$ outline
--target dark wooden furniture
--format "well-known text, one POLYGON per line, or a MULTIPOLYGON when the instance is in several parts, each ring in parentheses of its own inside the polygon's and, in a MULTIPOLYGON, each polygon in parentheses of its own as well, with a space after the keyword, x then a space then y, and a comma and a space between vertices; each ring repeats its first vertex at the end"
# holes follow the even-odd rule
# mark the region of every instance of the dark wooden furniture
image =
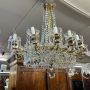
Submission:
POLYGON ((52 78, 49 77, 46 69, 38 68, 37 69, 33 68, 28 68, 24 66, 23 65, 23 64, 21 60, 16 60, 12 62, 11 61, 10 67, 11 65, 10 69, 10 73, 9 84, 9 90, 70 90, 69 83, 68 79, 69 79, 67 74, 65 70, 61 69, 56 69, 55 72, 55 76, 56 77, 52 78))
POLYGON ((75 72, 77 73, 75 75, 71 77, 71 78, 72 88, 71 86, 72 90, 84 90, 83 84, 83 80, 81 72, 81 69, 79 67, 78 70, 77 68, 75 72))
POLYGON ((46 82, 45 81, 46 73, 44 69, 39 69, 41 68, 37 69, 34 69, 30 68, 20 67, 20 70, 18 74, 19 74, 17 78, 18 79, 17 84, 17 90, 46 90, 46 82))
POLYGON ((84 73, 83 76, 83 78, 84 90, 90 90, 90 74, 88 74, 84 73))
POLYGON ((3 86, 1 78, 0 79, 0 90, 3 90, 3 86))

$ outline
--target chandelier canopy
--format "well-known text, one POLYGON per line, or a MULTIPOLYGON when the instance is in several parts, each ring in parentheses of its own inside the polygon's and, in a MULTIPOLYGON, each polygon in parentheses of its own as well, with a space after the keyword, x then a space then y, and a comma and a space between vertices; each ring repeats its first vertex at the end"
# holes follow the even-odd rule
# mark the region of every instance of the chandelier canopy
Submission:
POLYGON ((54 5, 53 0, 45 0, 45 2, 43 4, 43 20, 42 29, 41 31, 36 29, 35 27, 28 28, 28 30, 26 32, 26 43, 24 47, 21 46, 21 38, 16 35, 18 34, 15 33, 11 36, 9 37, 8 42, 8 48, 10 51, 15 53, 17 51, 22 55, 24 56, 24 64, 30 67, 39 68, 37 67, 47 68, 51 68, 51 70, 53 70, 52 68, 69 68, 73 67, 76 63, 77 58, 82 58, 85 54, 87 51, 87 47, 84 43, 83 36, 79 35, 74 32, 70 30, 66 31, 68 32, 64 34, 62 28, 57 27, 56 22, 55 14, 54 10, 55 4, 54 5))

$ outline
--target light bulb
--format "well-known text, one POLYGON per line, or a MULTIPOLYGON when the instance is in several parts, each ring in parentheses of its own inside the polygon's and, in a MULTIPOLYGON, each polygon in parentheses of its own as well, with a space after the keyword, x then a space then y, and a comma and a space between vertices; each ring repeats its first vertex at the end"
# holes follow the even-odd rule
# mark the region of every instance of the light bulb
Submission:
POLYGON ((35 28, 33 27, 31 27, 31 30, 32 34, 35 34, 35 28))
POLYGON ((68 36, 71 37, 72 37, 72 35, 71 30, 68 30, 68 36))
POLYGON ((55 35, 56 34, 58 33, 58 28, 55 26, 53 31, 55 35))

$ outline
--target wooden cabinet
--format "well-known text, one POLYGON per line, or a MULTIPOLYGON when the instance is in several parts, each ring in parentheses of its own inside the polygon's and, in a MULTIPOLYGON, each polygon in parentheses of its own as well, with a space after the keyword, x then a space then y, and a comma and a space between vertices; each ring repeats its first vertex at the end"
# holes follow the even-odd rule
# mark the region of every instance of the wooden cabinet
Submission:
POLYGON ((23 67, 19 67, 21 68, 18 68, 17 76, 18 77, 14 76, 14 74, 10 76, 10 80, 9 80, 11 84, 10 83, 10 87, 9 90, 71 90, 69 89, 68 88, 69 83, 67 81, 67 75, 64 70, 61 69, 55 70, 55 74, 56 73, 54 78, 50 78, 47 74, 46 70, 45 70, 41 68, 36 69, 23 67))
POLYGON ((65 70, 61 69, 56 69, 55 72, 55 76, 54 78, 50 78, 47 73, 47 70, 45 69, 39 68, 35 69, 37 68, 28 68, 18 63, 21 63, 16 61, 15 63, 11 64, 10 73, 11 71, 9 81, 9 90, 70 90, 70 88, 68 88, 69 86, 67 74, 65 70))
POLYGON ((84 72, 83 77, 84 90, 90 90, 90 74, 85 74, 84 72))

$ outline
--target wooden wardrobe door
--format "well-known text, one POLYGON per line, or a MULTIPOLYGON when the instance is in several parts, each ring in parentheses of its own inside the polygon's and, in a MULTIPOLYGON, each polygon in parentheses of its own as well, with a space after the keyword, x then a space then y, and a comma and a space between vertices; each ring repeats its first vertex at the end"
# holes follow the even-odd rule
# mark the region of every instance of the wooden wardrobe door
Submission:
POLYGON ((67 76, 65 71, 62 69, 56 69, 55 72, 56 73, 54 78, 49 78, 51 77, 47 76, 48 86, 48 90, 68 90, 67 76))
POLYGON ((46 86, 45 79, 46 72, 42 69, 30 69, 26 70, 28 69, 24 70, 26 69, 22 70, 21 71, 19 74, 18 82, 17 86, 18 84, 17 88, 19 88, 16 90, 46 90, 46 86))

